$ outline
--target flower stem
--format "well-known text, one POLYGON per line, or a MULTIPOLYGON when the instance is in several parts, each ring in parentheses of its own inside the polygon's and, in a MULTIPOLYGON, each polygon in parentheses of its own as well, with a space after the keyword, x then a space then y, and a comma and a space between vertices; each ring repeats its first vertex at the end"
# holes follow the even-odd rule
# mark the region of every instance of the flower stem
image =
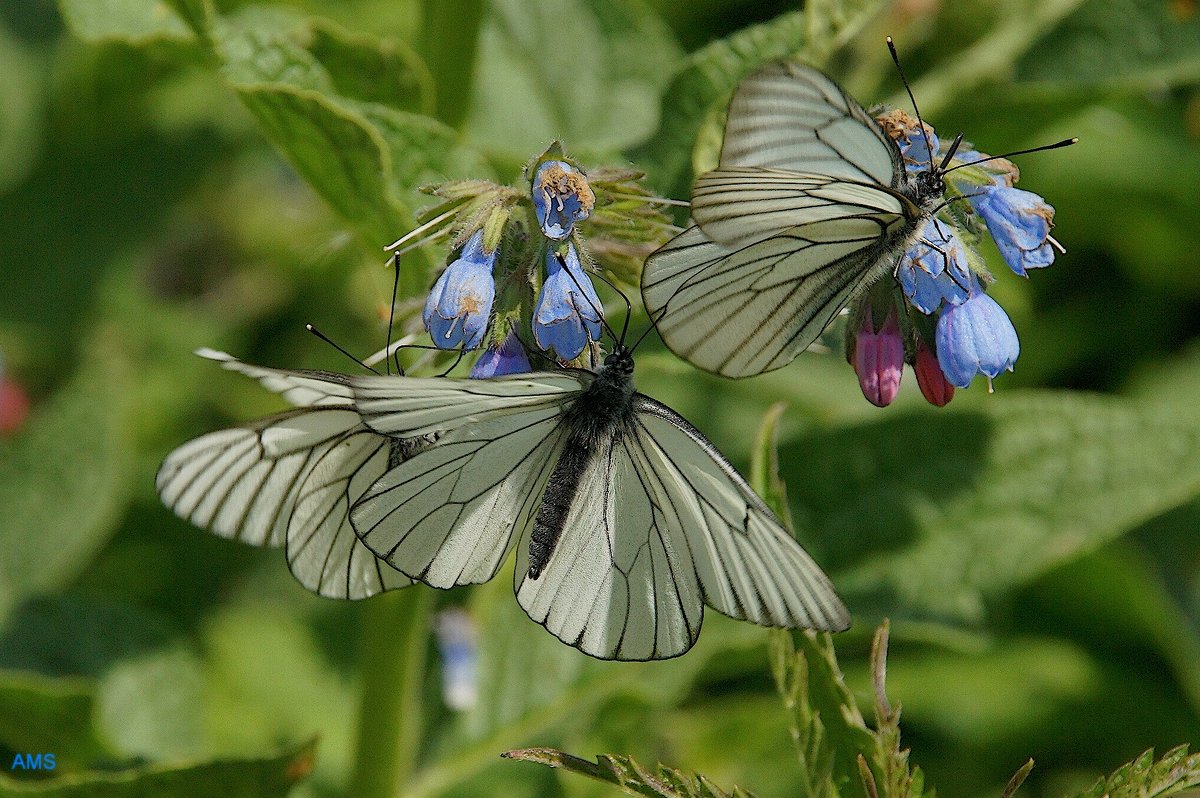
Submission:
POLYGON ((362 696, 359 714, 356 760, 349 794, 362 798, 393 798, 400 784, 406 783, 415 769, 422 733, 421 697, 427 647, 428 619, 434 592, 417 586, 410 589, 384 594, 364 603, 362 611, 361 650, 362 696))

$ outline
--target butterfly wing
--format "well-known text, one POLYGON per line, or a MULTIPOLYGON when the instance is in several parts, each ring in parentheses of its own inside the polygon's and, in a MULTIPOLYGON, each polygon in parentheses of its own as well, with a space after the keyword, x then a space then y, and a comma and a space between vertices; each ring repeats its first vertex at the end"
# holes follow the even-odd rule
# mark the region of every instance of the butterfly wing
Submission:
POLYGON ((685 653, 699 637, 705 603, 730 616, 768 626, 838 630, 848 627, 850 618, 826 577, 716 449, 682 418, 656 401, 637 395, 633 422, 604 445, 590 462, 568 510, 562 537, 536 580, 520 565, 527 560, 528 540, 522 538, 514 580, 517 600, 530 616, 563 641, 597 658, 624 660, 665 659, 685 653))
POLYGON ((904 242, 907 218, 885 211, 797 225, 765 240, 739 245, 713 243, 697 226, 690 227, 650 256, 643 271, 642 297, 663 340, 672 351, 702 369, 728 377, 750 376, 785 366, 816 339, 852 297, 890 269, 890 254, 904 242))
POLYGON ((878 278, 919 228, 924 212, 897 189, 905 175, 898 148, 859 105, 818 70, 792 63, 773 63, 743 81, 731 102, 720 168, 699 177, 693 189, 692 212, 697 226, 688 229, 647 258, 642 277, 642 297, 668 347, 700 368, 731 377, 749 376, 784 366, 811 344, 848 301, 878 278))
POLYGON ((813 67, 793 62, 772 62, 743 80, 735 92, 729 107, 720 162, 722 166, 761 167, 829 176, 837 179, 893 187, 900 186, 905 172, 897 145, 889 139, 868 112, 826 75, 813 67))
POLYGON ((201 350, 200 354, 220 362, 225 368, 249 375, 302 407, 244 426, 214 432, 192 440, 169 454, 157 473, 156 486, 164 504, 181 517, 216 534, 258 546, 286 547, 290 570, 304 587, 327 597, 358 599, 411 584, 411 580, 380 562, 356 539, 346 510, 386 469, 398 444, 391 439, 368 430, 351 406, 352 394, 344 376, 271 369, 245 364, 223 353, 201 350))
POLYGON ((484 582, 492 578, 519 537, 525 534, 536 514, 546 484, 561 452, 566 432, 562 414, 595 377, 586 371, 562 371, 477 380, 394 378, 365 378, 355 381, 356 403, 364 421, 376 431, 404 435, 438 432, 438 444, 389 470, 354 507, 350 516, 361 541, 398 570, 435 587, 484 582))
POLYGON ((289 411, 246 426, 218 431, 190 441, 167 456, 155 481, 163 503, 179 516, 213 533, 257 546, 287 547, 289 566, 299 583, 321 595, 340 598, 363 598, 385 590, 407 586, 412 581, 382 564, 359 542, 348 520, 347 508, 387 468, 390 440, 365 428, 353 409, 325 407, 289 411))
POLYGON ((291 572, 302 585, 320 595, 333 598, 358 599, 410 585, 413 581, 378 558, 357 538, 349 518, 350 509, 375 481, 379 479, 399 458, 411 456, 413 447, 395 439, 375 433, 361 424, 313 451, 311 466, 297 488, 285 543, 286 555, 291 572))

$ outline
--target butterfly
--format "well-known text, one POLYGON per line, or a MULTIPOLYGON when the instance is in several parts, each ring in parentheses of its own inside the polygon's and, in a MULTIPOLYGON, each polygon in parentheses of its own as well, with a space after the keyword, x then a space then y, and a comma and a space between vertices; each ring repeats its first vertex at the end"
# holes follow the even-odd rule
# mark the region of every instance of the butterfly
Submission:
POLYGON ((743 377, 781 368, 807 348, 851 299, 893 268, 895 260, 916 241, 946 192, 942 175, 955 147, 941 163, 908 175, 898 147, 869 113, 833 81, 815 68, 790 61, 770 63, 743 80, 731 98, 718 168, 700 176, 693 186, 691 207, 694 224, 647 258, 642 279, 642 296, 668 348, 698 367, 727 377, 743 377))
POLYGON ((252 378, 296 405, 296 409, 245 426, 207 434, 169 453, 156 479, 165 506, 201 527, 257 545, 285 545, 290 569, 305 586, 329 596, 358 598, 418 581, 439 588, 489 581, 515 548, 514 592, 525 612, 559 639, 596 658, 623 660, 665 659, 683 654, 698 640, 705 603, 724 614, 766 626, 842 631, 850 616, 823 572, 717 449, 681 415, 633 389, 633 355, 618 343, 598 371, 563 369, 484 379, 350 376, 328 372, 260 368, 207 349, 198 353, 252 378))

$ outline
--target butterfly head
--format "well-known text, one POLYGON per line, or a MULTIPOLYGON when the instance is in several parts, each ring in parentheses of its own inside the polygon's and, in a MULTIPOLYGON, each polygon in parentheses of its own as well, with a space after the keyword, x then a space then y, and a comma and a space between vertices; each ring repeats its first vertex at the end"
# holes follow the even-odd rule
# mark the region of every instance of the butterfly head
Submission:
POLYGON ((631 374, 634 369, 634 363, 631 350, 622 344, 618 342, 614 349, 604 358, 604 369, 623 374, 631 374))
POLYGON ((917 205, 927 209, 939 203, 946 191, 946 185, 942 175, 942 169, 935 166, 929 170, 918 172, 911 178, 910 183, 913 198, 917 205))

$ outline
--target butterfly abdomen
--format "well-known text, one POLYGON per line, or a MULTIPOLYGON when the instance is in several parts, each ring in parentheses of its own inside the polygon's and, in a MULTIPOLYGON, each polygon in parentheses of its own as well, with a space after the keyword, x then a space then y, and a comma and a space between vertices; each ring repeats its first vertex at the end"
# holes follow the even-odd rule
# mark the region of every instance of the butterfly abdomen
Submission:
POLYGON ((620 428, 627 424, 632 415, 633 386, 630 374, 606 367, 564 414, 564 424, 568 432, 563 451, 551 473, 541 501, 530 538, 528 578, 537 579, 549 560, 563 531, 581 482, 591 463, 604 446, 611 446, 620 428))
POLYGON ((594 455, 594 449, 576 445, 569 439, 566 448, 553 469, 536 516, 530 540, 528 577, 535 580, 539 577, 555 548, 564 528, 573 498, 577 492, 580 481, 594 455))

